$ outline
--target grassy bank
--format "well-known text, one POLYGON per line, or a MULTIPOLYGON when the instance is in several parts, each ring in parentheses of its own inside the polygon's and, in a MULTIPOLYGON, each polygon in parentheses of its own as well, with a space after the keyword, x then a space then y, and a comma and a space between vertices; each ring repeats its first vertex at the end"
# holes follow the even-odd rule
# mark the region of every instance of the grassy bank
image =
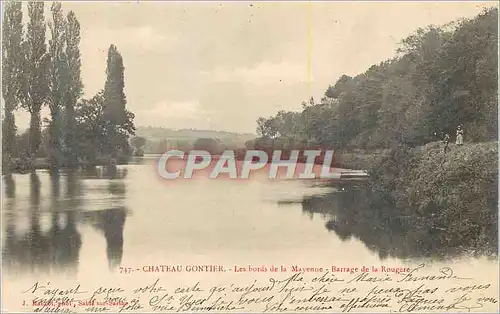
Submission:
POLYGON ((358 156, 348 155, 359 164, 350 164, 370 171, 370 180, 350 186, 346 186, 347 193, 333 193, 323 196, 316 196, 304 204, 306 211, 318 212, 318 205, 325 212, 331 212, 333 219, 327 223, 327 228, 346 240, 352 237, 359 239, 383 258, 389 257, 406 258, 435 258, 440 259, 453 258, 465 254, 478 256, 483 255, 495 256, 498 252, 497 242, 498 228, 498 209, 497 142, 467 144, 461 147, 453 145, 445 156, 442 143, 435 142, 416 148, 402 146, 382 154, 364 152, 358 156))
POLYGON ((446 248, 458 250, 474 247, 475 253, 495 253, 497 249, 498 219, 498 146, 497 142, 467 144, 461 147, 452 144, 449 151, 444 155, 442 143, 434 142, 418 148, 401 147, 391 151, 377 163, 368 165, 371 176, 371 187, 378 199, 386 202, 402 216, 411 216, 414 225, 411 232, 431 234, 433 240, 428 243, 430 251, 446 243, 446 248))

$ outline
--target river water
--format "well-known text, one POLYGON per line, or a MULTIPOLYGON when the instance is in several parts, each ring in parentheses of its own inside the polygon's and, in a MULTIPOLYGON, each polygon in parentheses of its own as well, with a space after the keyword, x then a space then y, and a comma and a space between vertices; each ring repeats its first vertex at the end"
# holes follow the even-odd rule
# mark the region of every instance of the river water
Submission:
POLYGON ((457 254, 456 250, 436 243, 428 232, 411 229, 411 217, 386 217, 383 208, 374 208, 371 212, 361 208, 359 202, 363 197, 363 183, 324 186, 315 181, 254 179, 246 180, 212 180, 206 179, 167 181, 159 177, 153 165, 153 159, 144 158, 113 170, 98 168, 87 172, 51 174, 47 171, 38 171, 34 174, 17 174, 3 177, 3 267, 2 280, 6 285, 22 278, 34 279, 41 275, 80 277, 99 271, 99 276, 106 276, 122 267, 140 267, 144 265, 208 263, 230 265, 244 265, 291 264, 313 267, 337 265, 343 267, 366 265, 409 266, 422 262, 439 267, 452 263, 466 273, 475 277, 479 268, 488 273, 488 278, 498 278, 498 262, 494 259, 457 254))

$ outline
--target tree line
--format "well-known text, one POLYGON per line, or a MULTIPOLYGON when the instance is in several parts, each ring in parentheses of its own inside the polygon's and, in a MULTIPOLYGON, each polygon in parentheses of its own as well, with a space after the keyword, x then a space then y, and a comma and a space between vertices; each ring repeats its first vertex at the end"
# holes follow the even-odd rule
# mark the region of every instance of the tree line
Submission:
POLYGON ((328 87, 320 104, 312 98, 307 102, 303 102, 301 111, 282 111, 268 118, 260 117, 257 121, 258 143, 302 143, 301 145, 320 145, 325 148, 333 148, 338 150, 390 148, 403 144, 413 147, 441 139, 445 133, 453 135, 458 125, 464 125, 466 140, 476 142, 497 140, 497 97, 498 83, 497 78, 498 8, 488 8, 472 19, 461 19, 445 25, 421 28, 403 40, 394 58, 372 66, 365 72, 355 76, 342 75, 334 85, 328 87))
POLYGON ((128 138, 135 133, 134 114, 126 109, 126 97, 124 93, 124 71, 123 58, 115 45, 110 45, 107 58, 106 79, 103 89, 90 99, 83 99, 83 84, 81 76, 80 24, 74 12, 70 11, 65 15, 60 2, 52 2, 51 7, 51 20, 46 22, 44 14, 44 2, 32 1, 27 3, 28 15, 27 24, 23 24, 22 2, 9 1, 4 4, 2 55, 2 75, 4 110, 2 125, 3 141, 2 161, 4 169, 10 169, 16 159, 26 160, 32 168, 37 157, 46 157, 50 168, 75 167, 84 163, 94 163, 100 160, 126 159, 131 153, 128 138), (26 110, 30 115, 30 124, 26 133, 18 134, 15 119, 15 110, 26 110), (50 112, 50 118, 41 121, 41 110, 46 105, 50 112), (51 37, 46 39, 47 27, 51 37))

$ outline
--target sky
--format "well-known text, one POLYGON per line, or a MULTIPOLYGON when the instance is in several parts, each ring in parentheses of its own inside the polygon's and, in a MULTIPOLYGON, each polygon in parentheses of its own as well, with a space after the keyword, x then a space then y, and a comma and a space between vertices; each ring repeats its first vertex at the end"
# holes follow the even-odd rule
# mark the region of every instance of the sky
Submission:
MULTIPOLYGON (((444 24, 459 18, 476 16, 484 7, 496 6, 495 2, 305 2, 177 2, 142 1, 113 3, 104 2, 62 2, 64 12, 74 11, 81 25, 81 38, 82 78, 84 85, 84 97, 91 97, 104 87, 107 50, 114 43, 124 58, 127 108, 134 113, 136 126, 156 126, 175 129, 182 128, 205 129, 255 133, 257 117, 274 115, 278 110, 300 110, 302 101, 307 100, 312 96, 318 101, 323 97, 325 90, 344 74, 353 76, 363 72, 372 65, 393 57, 400 41, 420 27, 444 24)), ((29 114, 20 111, 17 115, 17 126, 24 130, 29 124, 29 114)), ((50 3, 46 2, 46 19, 50 20, 50 3)), ((44 109, 43 116, 49 112, 44 109)))

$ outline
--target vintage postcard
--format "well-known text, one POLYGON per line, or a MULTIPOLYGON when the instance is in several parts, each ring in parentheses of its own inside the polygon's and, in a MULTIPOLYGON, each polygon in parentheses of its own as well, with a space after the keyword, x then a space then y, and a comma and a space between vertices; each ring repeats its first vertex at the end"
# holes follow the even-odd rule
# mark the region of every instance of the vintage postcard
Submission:
POLYGON ((5 313, 370 313, 499 312, 498 214, 498 2, 256 1, 144 1, 2 2, 2 81, 1 311, 5 313))

